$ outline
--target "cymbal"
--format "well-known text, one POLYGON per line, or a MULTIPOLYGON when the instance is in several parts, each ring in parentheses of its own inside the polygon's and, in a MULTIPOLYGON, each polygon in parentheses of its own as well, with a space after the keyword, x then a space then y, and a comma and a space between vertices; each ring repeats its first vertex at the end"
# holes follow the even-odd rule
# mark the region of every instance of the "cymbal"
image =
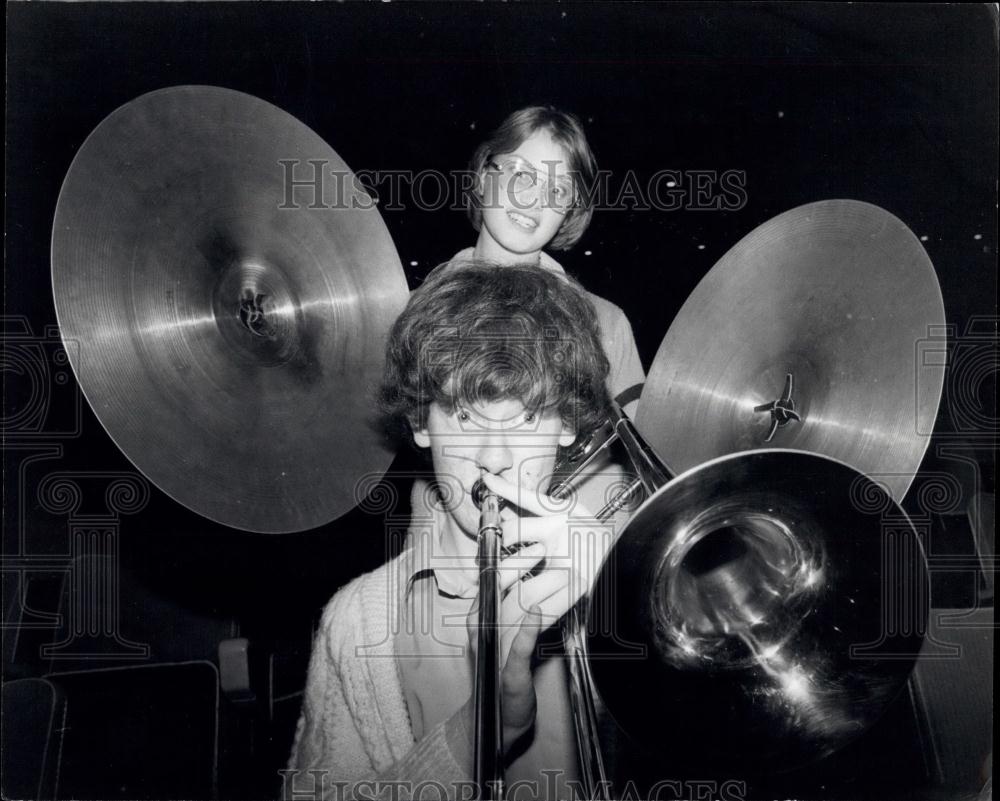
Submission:
POLYGON ((818 454, 776 448, 719 457, 687 471, 660 488, 637 510, 603 562, 589 600, 587 650, 591 674, 606 708, 639 750, 648 751, 658 768, 708 772, 715 777, 780 772, 828 755, 858 736, 880 717, 905 684, 921 646, 929 610, 929 577, 919 537, 904 513, 883 488, 849 466, 818 454))
POLYGON ((931 365, 917 359, 919 345, 943 334, 944 308, 934 268, 917 238, 899 219, 878 206, 851 200, 827 200, 792 209, 759 226, 728 251, 696 287, 675 318, 661 344, 646 381, 636 417, 636 428, 676 474, 723 454, 767 447, 799 449, 838 458, 886 485, 895 499, 902 500, 922 459, 936 418, 943 380, 943 359, 931 365))
POLYGON ((91 406, 115 443, 148 478, 177 501, 213 521, 254 532, 295 532, 325 524, 356 505, 355 486, 365 474, 385 471, 392 457, 372 423, 372 388, 379 383, 387 332, 408 298, 407 286, 397 253, 379 213, 335 151, 303 123, 271 104, 239 92, 208 86, 178 86, 146 94, 117 109, 94 130, 77 153, 60 192, 53 229, 52 278, 58 320, 80 384, 91 406), (319 175, 320 184, 301 185, 319 175))

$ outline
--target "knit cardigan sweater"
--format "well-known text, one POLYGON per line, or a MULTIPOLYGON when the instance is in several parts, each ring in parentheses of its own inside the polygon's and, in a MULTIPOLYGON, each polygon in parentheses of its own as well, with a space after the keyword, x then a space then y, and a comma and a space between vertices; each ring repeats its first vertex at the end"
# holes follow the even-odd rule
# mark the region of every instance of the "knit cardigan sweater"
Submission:
MULTIPOLYGON (((352 798, 352 785, 360 780, 413 783, 433 781, 445 786, 450 798, 461 791, 460 783, 471 781, 468 771, 460 766, 449 743, 469 735, 459 716, 434 726, 419 742, 415 742, 394 651, 395 629, 403 583, 399 580, 406 552, 377 569, 356 579, 337 592, 325 608, 313 646, 303 704, 289 764, 295 782, 290 788, 286 777, 286 797, 291 789, 311 795, 315 777, 304 772, 314 770, 324 771, 326 797, 352 798), (348 782, 347 787, 333 792, 333 782, 348 782)), ((372 787, 365 785, 364 793, 372 795, 372 787)), ((397 797, 409 797, 405 790, 397 797)))

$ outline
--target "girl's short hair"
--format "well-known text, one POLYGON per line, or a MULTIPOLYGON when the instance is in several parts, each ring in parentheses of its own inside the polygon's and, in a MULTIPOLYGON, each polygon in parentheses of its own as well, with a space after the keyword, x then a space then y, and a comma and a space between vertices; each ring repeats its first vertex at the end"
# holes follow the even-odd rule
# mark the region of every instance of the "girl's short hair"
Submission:
MULTIPOLYGON (((597 164, 579 119, 574 115, 551 106, 530 106, 514 112, 505 119, 476 150, 469 164, 469 170, 478 180, 491 157, 514 152, 529 137, 538 130, 546 130, 567 153, 577 201, 569 211, 548 247, 555 250, 567 250, 579 241, 589 224, 593 214, 596 189, 597 164)), ((465 194, 467 213, 474 228, 478 233, 482 224, 481 194, 475 190, 465 194)))
POLYGON ((392 328, 386 350, 386 361, 380 397, 382 411, 398 423, 406 421, 415 428, 424 428, 432 401, 447 406, 515 399, 531 410, 556 409, 564 423, 577 432, 589 432, 605 420, 610 402, 606 387, 609 364, 602 347, 595 310, 580 285, 566 276, 526 265, 502 266, 480 260, 440 264, 415 292, 392 328))

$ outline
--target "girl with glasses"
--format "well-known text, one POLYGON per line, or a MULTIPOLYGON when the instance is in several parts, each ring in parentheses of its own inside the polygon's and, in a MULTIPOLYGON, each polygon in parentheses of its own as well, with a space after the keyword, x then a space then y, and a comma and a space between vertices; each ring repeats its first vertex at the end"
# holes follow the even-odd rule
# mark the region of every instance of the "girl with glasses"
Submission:
MULTIPOLYGON (((501 264, 531 264, 562 275, 563 267, 545 251, 566 251, 578 242, 590 223, 594 209, 597 164, 579 120, 573 115, 550 106, 530 106, 511 113, 477 148, 470 163, 470 171, 475 177, 474 190, 466 195, 467 214, 478 235, 475 245, 458 253, 453 262, 474 258, 501 264)), ((602 340, 611 368, 607 386, 611 396, 633 415, 644 375, 630 324, 621 309, 609 301, 588 293, 595 307, 602 340)))

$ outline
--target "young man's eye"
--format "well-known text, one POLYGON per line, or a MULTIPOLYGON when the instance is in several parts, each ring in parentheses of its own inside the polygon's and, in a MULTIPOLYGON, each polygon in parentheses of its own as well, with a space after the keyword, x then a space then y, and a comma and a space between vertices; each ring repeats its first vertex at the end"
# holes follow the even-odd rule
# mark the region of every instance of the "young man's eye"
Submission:
POLYGON ((467 410, 463 409, 458 409, 456 413, 456 418, 461 422, 469 422, 471 419, 471 414, 467 410))
POLYGON ((536 412, 525 412, 523 417, 524 423, 534 423, 536 419, 536 412))

